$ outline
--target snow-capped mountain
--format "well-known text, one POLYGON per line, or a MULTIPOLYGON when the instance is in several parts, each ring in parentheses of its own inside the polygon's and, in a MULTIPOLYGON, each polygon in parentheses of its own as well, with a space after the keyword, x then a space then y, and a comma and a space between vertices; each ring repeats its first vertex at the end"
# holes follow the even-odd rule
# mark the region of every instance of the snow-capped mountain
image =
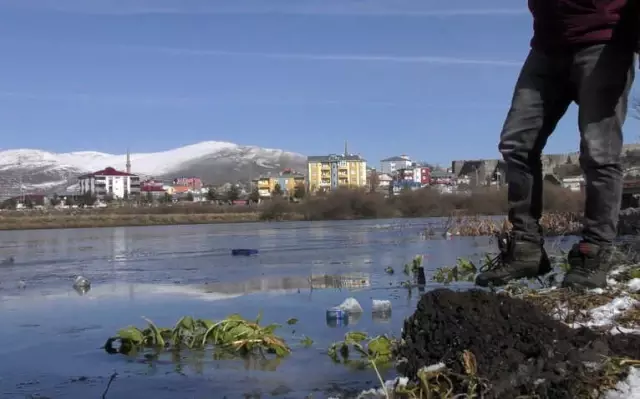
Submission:
MULTIPOLYGON (((208 141, 157 153, 134 153, 130 154, 132 172, 143 177, 170 178, 185 176, 199 176, 207 183, 216 184, 246 180, 267 172, 276 172, 286 168, 303 171, 306 163, 306 156, 281 150, 239 145, 226 142, 208 141)), ((22 180, 25 191, 63 191, 75 184, 75 178, 81 174, 97 171, 110 166, 124 171, 126 163, 126 154, 111 154, 88 151, 64 153, 54 153, 33 149, 0 150, 0 196, 7 196, 19 191, 19 181, 22 180)))

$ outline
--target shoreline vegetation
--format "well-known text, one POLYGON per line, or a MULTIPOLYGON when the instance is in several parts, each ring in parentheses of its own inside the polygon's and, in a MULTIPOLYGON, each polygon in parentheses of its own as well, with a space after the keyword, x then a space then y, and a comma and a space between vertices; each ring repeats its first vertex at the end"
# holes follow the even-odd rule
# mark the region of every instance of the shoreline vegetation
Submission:
MULTIPOLYGON (((418 276, 425 274, 420 255, 404 266, 404 273, 409 279, 411 287, 400 283, 399 287, 408 288, 408 296, 415 287, 421 294, 416 309, 405 321, 400 333, 371 336, 365 331, 347 331, 343 339, 330 343, 323 356, 329 356, 336 366, 354 370, 372 370, 380 383, 367 390, 331 388, 331 396, 367 398, 391 399, 474 398, 590 398, 595 399, 632 398, 640 379, 640 285, 637 246, 622 245, 616 268, 610 273, 606 289, 577 292, 558 287, 559 278, 543 283, 515 281, 497 291, 447 289, 448 284, 466 282, 477 270, 471 259, 458 259, 459 273, 454 273, 451 280, 444 282, 439 278, 453 268, 436 269, 429 280, 446 286, 428 290, 418 276), (384 374, 393 378, 385 381, 384 374)), ((144 358, 151 362, 178 353, 194 350, 210 353, 214 360, 243 360, 245 368, 274 371, 294 352, 320 349, 311 336, 296 334, 297 318, 293 315, 282 324, 263 324, 261 312, 254 320, 235 314, 218 321, 183 316, 174 326, 160 327, 144 317, 147 326, 126 326, 105 341, 104 350, 110 355, 120 354, 130 360, 144 358)), ((554 262, 554 273, 561 277, 567 265, 554 262)), ((355 303, 347 313, 362 313, 362 308, 354 298, 355 303)), ((115 374, 109 380, 105 394, 114 378, 115 374)))
MULTIPOLYGON (((383 194, 354 189, 340 189, 324 195, 309 197, 298 202, 277 198, 250 205, 222 205, 207 203, 182 202, 170 204, 141 205, 130 203, 113 204, 105 208, 82 208, 60 209, 53 208, 0 211, 0 230, 52 229, 139 226, 201 224, 256 222, 263 221, 305 221, 440 217, 448 218, 442 225, 424 233, 427 235, 436 235, 446 231, 453 235, 467 236, 490 235, 504 227, 505 221, 490 217, 507 213, 506 189, 484 188, 464 194, 443 194, 427 188, 422 190, 404 192, 392 198, 386 198, 383 194)), ((549 185, 545 188, 543 226, 547 235, 563 235, 577 232, 580 227, 579 217, 583 206, 583 194, 549 185)))

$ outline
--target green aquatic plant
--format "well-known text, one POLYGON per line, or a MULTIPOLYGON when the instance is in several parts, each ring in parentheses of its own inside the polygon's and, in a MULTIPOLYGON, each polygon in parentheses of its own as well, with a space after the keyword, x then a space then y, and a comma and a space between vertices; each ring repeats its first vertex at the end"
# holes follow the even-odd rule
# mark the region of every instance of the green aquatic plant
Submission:
POLYGON ((413 278, 400 282, 400 286, 409 290, 410 295, 412 288, 416 286, 415 282, 412 279, 415 278, 416 273, 420 273, 420 268, 422 268, 423 259, 423 255, 416 255, 410 263, 405 263, 403 271, 406 276, 409 276, 413 278))
POLYGON ((345 334, 344 340, 332 343, 328 350, 328 354, 335 362, 340 363, 354 365, 360 367, 387 364, 392 361, 393 357, 392 352, 395 340, 385 335, 370 337, 364 332, 352 331, 345 334), (359 355, 355 359, 351 356, 354 354, 359 355))
MULTIPOLYGON (((446 368, 444 364, 440 365, 443 367, 434 366, 420 369, 417 374, 418 378, 416 382, 411 382, 405 386, 396 386, 392 397, 385 391, 387 398, 394 397, 404 397, 414 399, 432 399, 436 398, 451 399, 461 398, 468 399, 478 399, 484 397, 488 391, 489 386, 486 380, 478 376, 478 371, 476 359, 474 355, 471 351, 464 351, 461 356, 461 360, 464 370, 464 374, 457 374, 446 368)), ((524 396, 520 398, 531 398, 528 396, 524 396)))
POLYGON ((343 341, 335 342, 329 346, 328 354, 334 362, 344 364, 358 368, 365 368, 369 366, 374 369, 386 397, 389 398, 389 393, 386 388, 384 381, 379 371, 378 366, 387 365, 393 360, 393 349, 396 344, 395 340, 385 335, 370 337, 364 332, 353 331, 346 333, 343 341), (357 358, 352 358, 351 354, 357 354, 357 358))
POLYGON ((204 319, 195 319, 189 316, 183 317, 177 322, 173 328, 165 328, 157 327, 151 320, 145 319, 149 325, 143 329, 133 326, 129 326, 118 331, 116 335, 106 341, 104 348, 107 353, 133 354, 144 349, 166 350, 195 349, 203 349, 210 345, 238 355, 262 354, 267 353, 274 354, 278 357, 283 357, 290 353, 290 349, 282 339, 274 334, 279 325, 275 324, 260 326, 261 314, 254 321, 246 320, 236 313, 220 321, 215 321, 204 319))
MULTIPOLYGON (((473 262, 467 259, 458 258, 455 266, 451 267, 443 267, 436 269, 432 277, 432 281, 447 285, 453 282, 461 282, 459 281, 473 282, 477 273, 478 273, 479 269, 473 262)), ((486 255, 486 262, 491 262, 489 255, 486 255)))
POLYGON ((311 338, 307 336, 303 336, 303 337, 300 341, 304 348, 305 347, 310 347, 312 346, 314 342, 311 338))
POLYGON ((422 267, 423 260, 423 256, 421 255, 416 255, 410 263, 405 264, 404 269, 404 274, 408 276, 412 276, 414 274, 413 273, 417 272, 420 267, 422 267))
POLYGON ((562 272, 566 273, 570 270, 570 266, 567 260, 567 252, 561 249, 559 249, 559 255, 558 255, 552 258, 555 262, 557 266, 562 272))

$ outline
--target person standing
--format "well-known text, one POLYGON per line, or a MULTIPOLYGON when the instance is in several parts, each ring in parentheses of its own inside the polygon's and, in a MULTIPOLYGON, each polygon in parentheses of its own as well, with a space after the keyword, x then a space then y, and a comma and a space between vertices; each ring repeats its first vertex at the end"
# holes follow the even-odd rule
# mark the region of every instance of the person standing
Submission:
POLYGON ((586 198, 582 236, 582 240, 572 248, 568 255, 569 270, 563 282, 564 287, 596 288, 606 286, 606 276, 611 267, 612 243, 615 239, 622 192, 622 168, 621 164, 623 137, 622 127, 626 117, 629 92, 634 78, 634 63, 638 40, 638 0, 529 0, 529 9, 533 16, 533 36, 530 50, 516 83, 511 105, 500 136, 499 149, 507 165, 506 181, 508 185, 509 219, 514 229, 500 244, 500 253, 496 261, 477 276, 476 284, 480 286, 504 285, 511 280, 541 276, 551 271, 550 261, 545 251, 541 225, 543 181, 541 155, 547 141, 572 101, 578 105, 578 125, 580 133, 580 165, 584 173, 586 198))

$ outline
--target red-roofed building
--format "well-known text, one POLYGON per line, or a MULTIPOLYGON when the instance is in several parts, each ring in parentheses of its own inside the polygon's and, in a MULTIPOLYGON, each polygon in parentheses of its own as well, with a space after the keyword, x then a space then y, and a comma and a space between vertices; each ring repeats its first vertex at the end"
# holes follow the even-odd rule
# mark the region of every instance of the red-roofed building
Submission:
POLYGON ((163 181, 155 180, 151 180, 147 180, 142 182, 140 188, 140 192, 148 196, 157 197, 165 196, 166 192, 163 181))
POLYGON ((106 169, 77 177, 82 195, 89 192, 101 199, 107 196, 111 196, 115 199, 121 199, 139 195, 140 191, 140 180, 139 176, 117 170, 111 167, 104 168, 106 169))

